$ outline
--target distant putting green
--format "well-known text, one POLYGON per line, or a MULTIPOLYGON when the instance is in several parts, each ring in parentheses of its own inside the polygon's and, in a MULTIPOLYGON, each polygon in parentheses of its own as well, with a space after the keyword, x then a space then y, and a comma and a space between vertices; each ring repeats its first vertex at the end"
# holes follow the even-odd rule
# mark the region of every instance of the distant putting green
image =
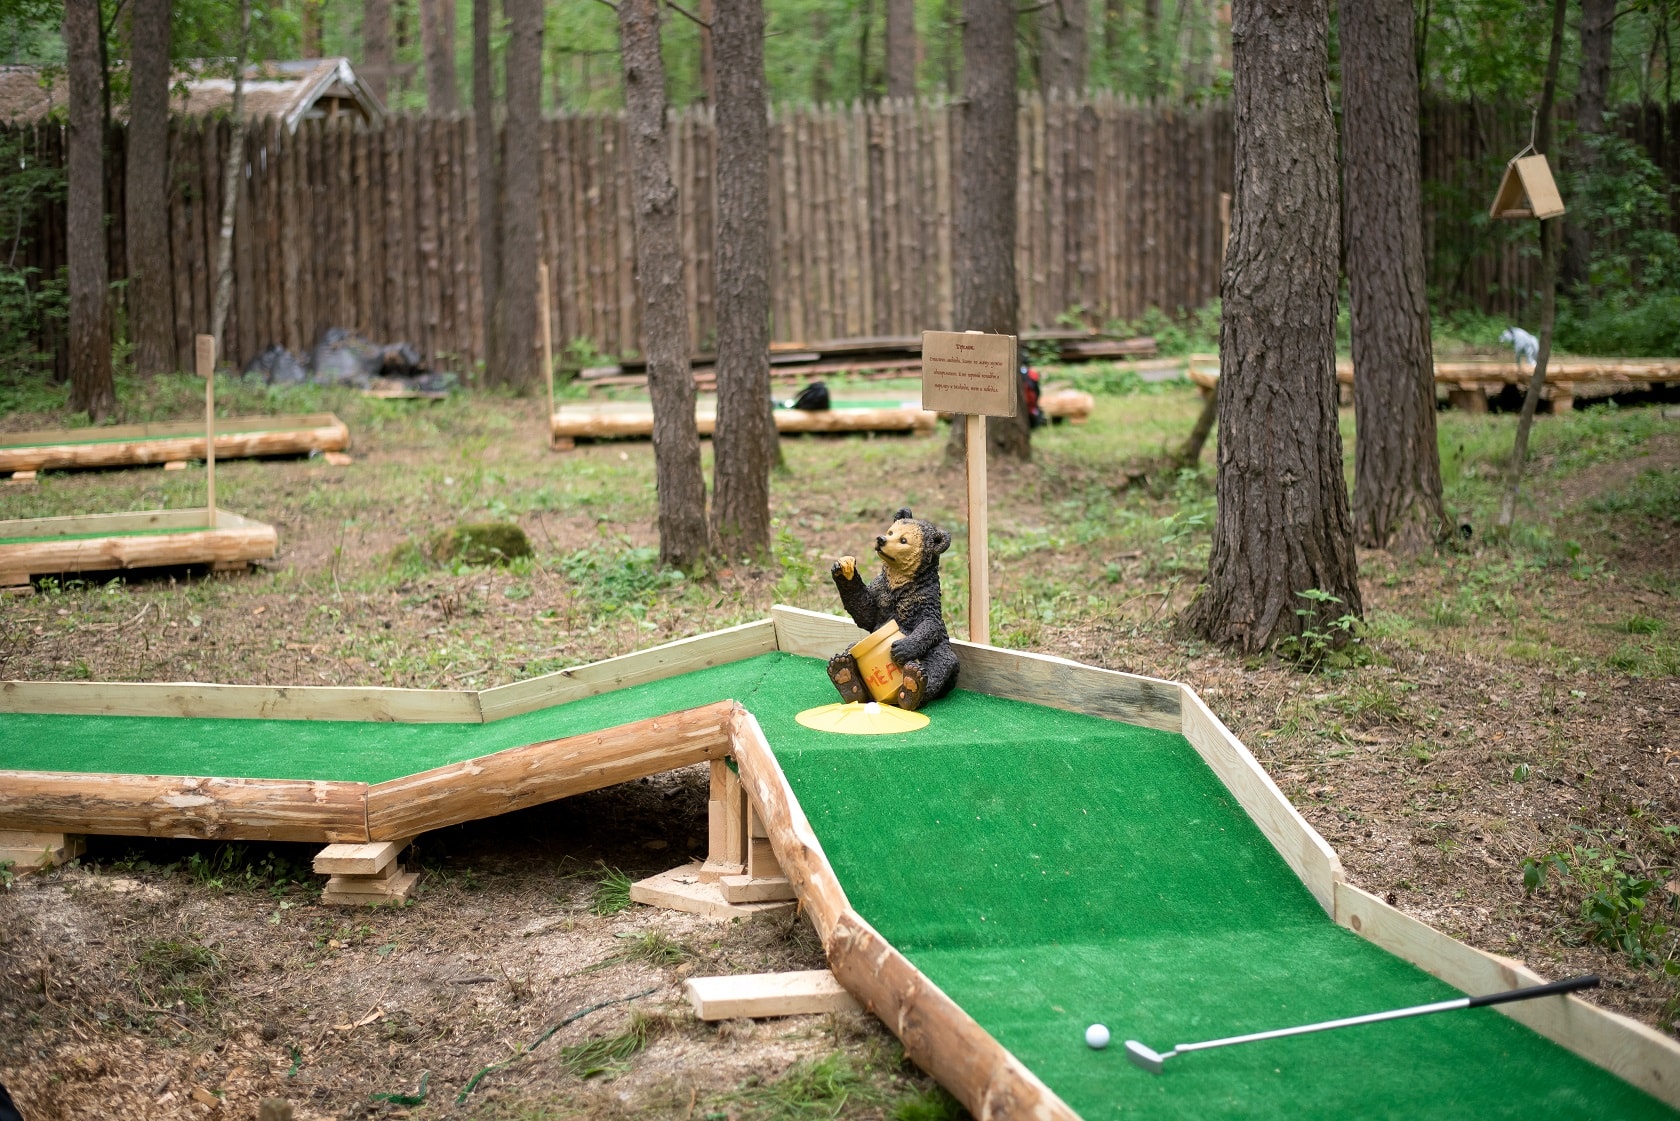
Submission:
POLYGON ((0 768, 378 781, 528 743, 587 732, 730 698, 754 712, 854 909, 1085 1118, 1101 1118, 1671 1118, 1677 1115, 1649 1096, 1491 1010, 1477 1010, 1183 1056, 1155 1078, 1127 1064, 1119 1044, 1132 1037, 1156 1047, 1447 998, 1456 991, 1330 921, 1183 736, 959 690, 931 708, 930 727, 897 737, 842 737, 802 728, 794 714, 834 699, 819 660, 774 653, 487 724, 427 724, 0 715, 0 768), (1116 1043, 1101 1053, 1084 1046, 1084 1028, 1094 1021, 1109 1025, 1116 1043))

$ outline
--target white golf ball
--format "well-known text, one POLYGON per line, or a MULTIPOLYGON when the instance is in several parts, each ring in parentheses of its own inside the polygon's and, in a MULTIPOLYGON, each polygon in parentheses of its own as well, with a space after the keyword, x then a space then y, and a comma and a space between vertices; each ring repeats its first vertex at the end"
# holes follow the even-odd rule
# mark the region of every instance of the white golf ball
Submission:
POLYGON ((1085 1034, 1085 1041, 1091 1049, 1100 1050, 1106 1048, 1110 1041, 1110 1033, 1106 1026, 1099 1023, 1094 1023, 1087 1028, 1085 1034))

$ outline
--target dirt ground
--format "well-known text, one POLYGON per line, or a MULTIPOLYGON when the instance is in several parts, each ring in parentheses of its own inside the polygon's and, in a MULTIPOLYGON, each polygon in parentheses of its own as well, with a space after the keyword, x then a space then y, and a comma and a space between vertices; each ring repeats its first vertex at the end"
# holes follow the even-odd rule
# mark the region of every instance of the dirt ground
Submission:
MULTIPOLYGON (((1194 393, 1169 390, 1101 399, 1091 424, 1040 434, 1030 466, 993 470, 993 641, 1192 684, 1338 852, 1352 882, 1475 946, 1523 960, 1545 976, 1593 970, 1607 982, 1590 998, 1673 1034, 1680 1004, 1674 908, 1680 782, 1680 419, 1655 406, 1541 418, 1520 531, 1495 543, 1487 534, 1513 418, 1440 415, 1449 505, 1473 530, 1464 548, 1416 560, 1361 554, 1365 620, 1354 664, 1305 669, 1275 656, 1241 658, 1193 640, 1172 625, 1206 565, 1212 470, 1164 475, 1148 459, 1190 427, 1194 393), (1608 925, 1583 918, 1594 898, 1615 913, 1608 925), (1525 891, 1525 860, 1545 878, 1525 891)), ((422 871, 420 897, 406 908, 323 908, 308 846, 232 846, 96 837, 75 866, 17 879, 0 897, 0 1076, 31 1118, 253 1117, 259 1097, 287 1097, 304 1117, 938 1118, 957 1113, 876 1021, 860 1015, 700 1025, 679 992, 688 974, 820 967, 821 951, 805 919, 787 916, 726 924, 634 906, 612 912, 606 869, 637 878, 697 856, 704 846, 704 774, 690 770, 423 837, 407 859, 422 871)), ((482 688, 761 616, 773 601, 838 611, 826 569, 836 555, 861 552, 900 503, 960 531, 963 477, 931 439, 789 440, 775 482, 776 558, 680 580, 655 564, 651 454, 644 444, 591 444, 560 456, 541 447, 539 409, 524 401, 484 397, 420 405, 327 399, 353 425, 356 464, 340 469, 314 459, 224 463, 217 472, 223 504, 280 528, 281 556, 252 576, 220 579, 185 570, 114 580, 43 580, 35 597, 0 600, 0 679, 171 680, 482 688), (535 554, 502 569, 433 563, 423 553, 437 529, 491 517, 518 521, 535 554)), ((51 474, 35 488, 0 488, 0 518, 201 502, 202 471, 51 474)), ((965 557, 947 556, 947 617, 964 618, 965 557)), ((0 428, 56 424, 52 415, 12 414, 0 428)))

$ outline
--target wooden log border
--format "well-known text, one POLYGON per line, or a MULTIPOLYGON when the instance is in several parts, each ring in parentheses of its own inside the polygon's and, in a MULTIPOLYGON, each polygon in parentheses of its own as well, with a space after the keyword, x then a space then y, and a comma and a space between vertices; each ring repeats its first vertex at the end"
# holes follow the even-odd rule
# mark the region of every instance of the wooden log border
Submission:
MULTIPOLYGON (((127 466, 206 458, 204 425, 199 420, 90 429, 38 430, 0 435, 0 473, 31 470, 127 466), (97 433, 98 443, 85 442, 89 435, 97 433)), ((215 446, 217 459, 308 454, 313 451, 345 451, 350 445, 350 432, 344 422, 333 413, 219 418, 216 423, 215 446)))
POLYGON ((67 572, 98 571, 192 564, 248 562, 273 558, 278 543, 274 527, 224 510, 217 510, 214 527, 205 526, 205 508, 138 512, 131 514, 55 517, 0 522, 0 538, 60 537, 64 540, 42 540, 0 545, 0 583, 20 582, 26 577, 67 572), (178 532, 134 535, 136 529, 170 529, 178 532))
MULTIPOLYGON (((262 839, 359 843, 407 838, 430 828, 481 818, 728 754, 739 761, 744 787, 782 867, 817 929, 835 977, 898 1036, 909 1054, 980 1119, 1075 1119, 1073 1111, 854 911, 754 716, 730 700, 617 728, 520 747, 381 784, 0 771, 0 828, 221 839, 262 839)), ((1187 685, 1083 666, 1063 659, 961 643, 965 688, 1183 733, 1335 921, 1461 990, 1485 994, 1543 980, 1519 963, 1466 946, 1348 883, 1335 852, 1298 813, 1247 750, 1187 685)), ((0 682, 0 711, 330 719, 483 722, 777 650, 823 658, 863 634, 845 618, 779 606, 764 620, 496 689, 435 694, 417 690, 32 682, 0 682)), ((1500 1011, 1671 1105, 1680 1107, 1680 1043, 1640 1023, 1573 998, 1500 1006, 1500 1011)))

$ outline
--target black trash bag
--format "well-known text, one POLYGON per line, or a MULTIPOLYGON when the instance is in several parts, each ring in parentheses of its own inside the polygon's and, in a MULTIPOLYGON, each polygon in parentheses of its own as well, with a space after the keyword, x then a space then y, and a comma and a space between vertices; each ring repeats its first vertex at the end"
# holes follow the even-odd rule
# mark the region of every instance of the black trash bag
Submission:
POLYGON ((810 383, 793 398, 783 402, 778 402, 779 407, 809 411, 828 411, 832 406, 829 391, 825 383, 819 380, 810 383))
POLYGON ((289 385, 302 384, 310 378, 309 370, 302 360, 284 347, 277 344, 269 346, 242 371, 246 379, 259 380, 268 385, 289 385))
POLYGON ((337 327, 328 329, 314 347, 312 354, 313 382, 324 385, 347 385, 365 390, 383 365, 380 348, 347 330, 337 327))

